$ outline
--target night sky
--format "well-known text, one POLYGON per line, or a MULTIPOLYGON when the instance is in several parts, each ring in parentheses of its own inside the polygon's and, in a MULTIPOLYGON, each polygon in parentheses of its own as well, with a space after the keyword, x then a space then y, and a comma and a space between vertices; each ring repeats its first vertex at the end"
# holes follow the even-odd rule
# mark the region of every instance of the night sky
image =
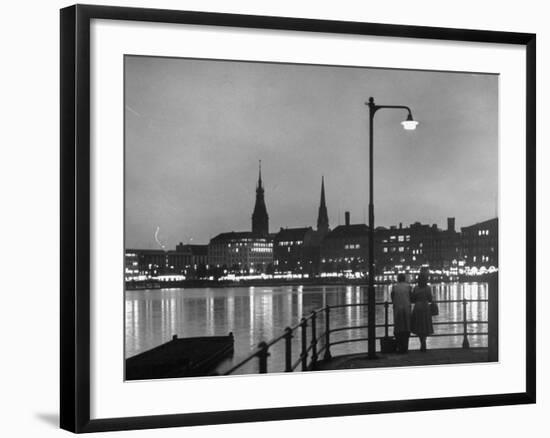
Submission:
POLYGON ((446 227, 446 217, 456 217, 457 228, 498 216, 498 75, 277 64, 126 56, 125 61, 125 228, 126 248, 159 248, 155 237, 170 250, 179 242, 203 244, 220 232, 250 230, 258 171, 258 160, 262 160, 262 172, 271 233, 282 227, 315 226, 320 195, 321 175, 325 177, 326 198, 331 228, 343 223, 345 211, 350 210, 352 223, 366 222, 368 201, 368 109, 364 104, 372 95, 377 104, 409 105, 419 125, 416 131, 404 131, 399 123, 406 118, 406 111, 380 110, 375 117, 375 226, 408 225, 416 221, 446 227))

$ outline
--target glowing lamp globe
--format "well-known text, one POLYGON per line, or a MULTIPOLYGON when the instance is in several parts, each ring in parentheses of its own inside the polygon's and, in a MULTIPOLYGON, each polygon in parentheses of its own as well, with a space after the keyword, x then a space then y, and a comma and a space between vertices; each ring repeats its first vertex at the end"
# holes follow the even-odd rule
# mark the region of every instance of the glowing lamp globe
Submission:
POLYGON ((412 115, 411 116, 410 112, 406 120, 400 123, 403 125, 404 130, 415 130, 418 123, 417 121, 413 120, 412 115))

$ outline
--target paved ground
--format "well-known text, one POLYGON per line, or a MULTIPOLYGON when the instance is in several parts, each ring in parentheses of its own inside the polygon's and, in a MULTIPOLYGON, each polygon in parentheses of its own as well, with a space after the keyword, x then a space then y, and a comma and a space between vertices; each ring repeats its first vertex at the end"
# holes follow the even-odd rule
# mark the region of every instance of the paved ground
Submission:
POLYGON ((416 350, 412 350, 405 354, 395 354, 397 353, 386 354, 378 353, 378 358, 373 360, 367 359, 366 353, 342 356, 338 356, 329 361, 322 361, 318 363, 316 369, 321 370, 349 369, 362 368, 407 366, 430 365, 465 363, 484 362, 488 361, 488 348, 473 348, 467 349, 455 348, 453 349, 434 349, 423 352, 416 350))

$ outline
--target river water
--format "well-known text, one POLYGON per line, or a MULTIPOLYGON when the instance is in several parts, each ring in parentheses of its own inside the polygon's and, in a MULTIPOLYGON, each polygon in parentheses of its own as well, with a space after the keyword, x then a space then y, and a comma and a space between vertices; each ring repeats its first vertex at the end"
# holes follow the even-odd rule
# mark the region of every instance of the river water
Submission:
MULTIPOLYGON (((223 365, 225 369, 245 357, 262 341, 267 341, 283 333, 285 327, 297 324, 302 316, 326 305, 350 304, 367 302, 367 288, 362 286, 309 286, 267 286, 214 288, 158 289, 127 291, 125 297, 125 356, 129 357, 168 341, 176 334, 181 337, 224 335, 233 332, 235 339, 235 355, 223 365)), ((488 294, 487 283, 432 283, 435 300, 476 299, 486 299, 488 294)), ((332 309, 330 321, 331 328, 363 325, 367 323, 366 307, 355 307, 332 309)), ((439 305, 440 312, 433 321, 462 321, 462 303, 445 303, 439 305)), ((268 367, 270 373, 284 370, 284 340, 272 346, 268 367)), ((487 321, 487 302, 472 302, 467 305, 467 320, 472 321, 487 321)), ((457 347, 462 346, 462 336, 428 338, 428 348, 457 347)), ((336 345, 331 350, 332 355, 366 352, 366 341, 336 345)), ((366 337, 366 329, 357 329, 337 332, 331 335, 331 342, 362 337, 366 337)), ((452 325, 434 325, 435 333, 462 333, 462 324, 452 325)), ((376 288, 377 302, 388 299, 390 286, 381 285, 376 288)), ((487 346, 487 336, 469 336, 470 346, 487 346)), ((298 330, 292 344, 293 362, 297 360, 300 348, 300 334, 298 330)), ((487 323, 469 324, 468 332, 487 332, 487 323)), ((257 359, 241 369, 241 373, 257 372, 257 359)), ((384 324, 384 306, 377 306, 377 323, 384 324)), ((324 333, 324 318, 320 317, 318 321, 317 334, 324 333)), ((410 349, 418 349, 418 339, 411 338, 410 349)), ((384 336, 384 328, 378 328, 377 335, 384 336)), ((393 322, 390 304, 389 309, 389 323, 393 322)))

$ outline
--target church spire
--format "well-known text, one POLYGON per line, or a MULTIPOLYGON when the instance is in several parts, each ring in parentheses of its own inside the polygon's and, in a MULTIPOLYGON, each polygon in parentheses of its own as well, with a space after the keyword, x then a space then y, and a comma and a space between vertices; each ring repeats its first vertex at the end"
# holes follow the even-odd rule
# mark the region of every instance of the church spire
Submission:
POLYGON ((317 230, 325 233, 329 231, 329 222, 327 210, 325 197, 324 176, 322 176, 321 195, 317 223, 317 230))
POLYGON ((258 188, 262 188, 262 184, 261 171, 261 160, 259 160, 259 173, 258 184, 258 188))
POLYGON ((269 220, 265 203, 264 195, 264 191, 261 174, 261 159, 259 162, 259 171, 258 182, 256 190, 256 199, 254 209, 252 216, 252 232, 258 235, 263 236, 267 236, 269 233, 269 220))

